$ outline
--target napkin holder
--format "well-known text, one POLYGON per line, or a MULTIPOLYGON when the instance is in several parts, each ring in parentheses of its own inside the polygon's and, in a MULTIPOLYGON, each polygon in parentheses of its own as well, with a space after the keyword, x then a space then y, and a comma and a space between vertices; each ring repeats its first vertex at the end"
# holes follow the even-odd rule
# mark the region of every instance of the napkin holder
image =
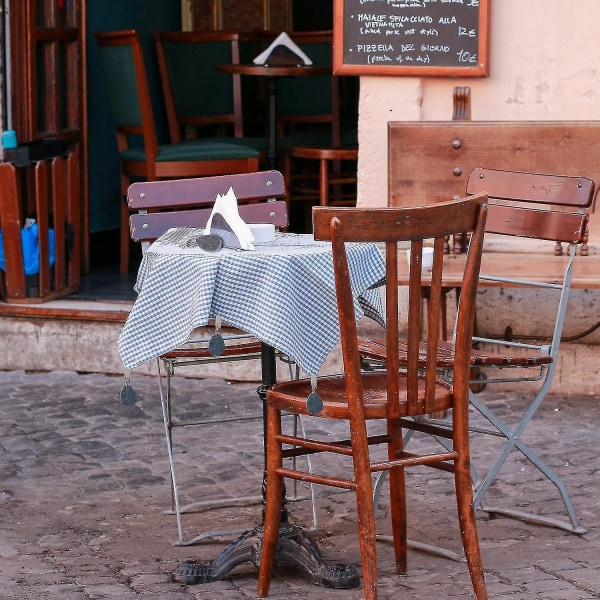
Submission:
MULTIPOLYGON (((204 235, 210 237, 218 236, 221 240, 224 247, 247 250, 254 250, 253 242, 254 242, 253 234, 248 226, 240 217, 237 201, 233 188, 231 186, 226 194, 217 194, 213 209, 209 217, 205 228, 204 235)), ((201 247, 204 245, 199 243, 201 247)))
POLYGON ((312 61, 292 40, 285 31, 279 35, 266 49, 253 60, 254 64, 268 66, 295 66, 312 65, 312 61))
POLYGON ((214 214, 210 231, 205 233, 218 236, 222 241, 222 246, 227 248, 238 249, 242 248, 239 238, 232 230, 225 219, 221 214, 214 214))

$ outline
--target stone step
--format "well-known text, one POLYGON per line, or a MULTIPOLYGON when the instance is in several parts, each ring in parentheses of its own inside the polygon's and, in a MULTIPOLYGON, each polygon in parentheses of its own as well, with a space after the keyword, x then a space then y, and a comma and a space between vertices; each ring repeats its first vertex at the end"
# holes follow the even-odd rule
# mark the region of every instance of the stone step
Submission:
MULTIPOLYGON (((0 370, 51 371, 58 370, 123 375, 123 368, 117 349, 117 340, 131 304, 58 300, 54 302, 41 305, 0 305, 0 370)), ((585 338, 576 342, 562 343, 558 366, 551 392, 566 395, 597 395, 600 376, 600 347, 585 338)), ((231 381, 260 381, 260 366, 258 361, 244 361, 180 368, 177 375, 195 378, 216 377, 231 381)), ((341 357, 337 348, 325 363, 321 373, 332 373, 341 371, 341 357)), ((157 368, 153 361, 135 369, 132 374, 156 374, 157 368)), ((288 378, 288 367, 284 363, 279 364, 280 378, 288 378)), ((502 389, 523 390, 522 384, 502 384, 502 389)), ((362 327, 364 334, 368 336, 368 328, 362 327)), ((525 384, 533 388, 536 384, 525 384)))

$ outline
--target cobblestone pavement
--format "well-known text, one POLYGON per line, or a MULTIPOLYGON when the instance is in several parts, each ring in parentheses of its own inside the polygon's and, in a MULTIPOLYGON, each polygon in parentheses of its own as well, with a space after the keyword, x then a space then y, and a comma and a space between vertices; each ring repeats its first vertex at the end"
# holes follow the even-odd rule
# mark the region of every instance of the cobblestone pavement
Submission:
MULTIPOLYGON (((42 373, 0 372, 2 418, 0 422, 0 597, 4 600, 103 600, 158 599, 239 600, 256 597, 256 567, 244 564, 220 582, 187 587, 171 581, 171 575, 185 558, 214 559, 230 540, 218 540, 187 547, 173 545, 177 534, 174 516, 167 514, 170 498, 163 429, 154 377, 135 377, 133 383, 141 397, 136 407, 124 408, 118 401, 122 378, 61 372, 42 373)), ((524 438, 562 475, 587 533, 579 536, 568 532, 480 514, 478 524, 490 599, 580 600, 600 597, 599 481, 600 409, 597 397, 549 397, 524 438)), ((179 430, 176 435, 180 479, 187 499, 259 493, 262 476, 262 425, 260 419, 179 430)), ((408 577, 394 574, 391 547, 384 542, 378 544, 380 599, 471 598, 466 564, 411 550, 408 577)), ((420 469, 409 473, 410 538, 460 551, 451 479, 445 474, 420 469)), ((319 489, 317 496, 318 526, 314 533, 327 562, 359 565, 353 494, 319 489)), ((182 412, 208 418, 224 413, 231 416, 260 414, 255 385, 177 378, 176 393, 182 412)), ((488 494, 488 500, 565 518, 556 490, 515 453, 488 494)), ((270 595, 272 599, 359 600, 362 590, 331 590, 316 586, 295 569, 278 569, 270 595)), ((234 506, 186 516, 186 536, 207 530, 253 527, 260 520, 260 506, 244 506, 239 502, 234 506)), ((478 435, 472 442, 475 463, 483 469, 499 446, 496 440, 478 435)), ((521 396, 485 392, 485 398, 505 414, 525 402, 521 396)), ((309 500, 290 503, 292 522, 309 526, 312 522, 309 500)), ((378 508, 378 527, 383 535, 390 532, 385 492, 378 508)), ((316 421, 307 424, 308 429, 322 425, 316 421)))

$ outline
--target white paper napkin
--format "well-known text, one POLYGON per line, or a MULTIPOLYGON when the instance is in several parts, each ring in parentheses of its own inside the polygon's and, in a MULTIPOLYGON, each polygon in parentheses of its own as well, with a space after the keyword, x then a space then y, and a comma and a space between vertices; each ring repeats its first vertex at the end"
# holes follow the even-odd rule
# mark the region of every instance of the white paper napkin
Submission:
POLYGON ((312 65, 312 61, 292 40, 287 33, 283 32, 272 42, 266 50, 253 59, 254 64, 263 65, 267 63, 272 52, 279 46, 285 47, 298 57, 300 61, 302 61, 304 65, 312 65))

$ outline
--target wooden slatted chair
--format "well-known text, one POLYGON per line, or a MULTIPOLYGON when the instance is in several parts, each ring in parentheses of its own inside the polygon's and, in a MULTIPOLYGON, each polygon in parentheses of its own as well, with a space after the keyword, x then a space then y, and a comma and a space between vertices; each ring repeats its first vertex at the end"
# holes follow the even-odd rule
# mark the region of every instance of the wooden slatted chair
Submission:
MULTIPOLYGON (((517 236, 530 239, 534 245, 545 239, 551 248, 556 242, 568 244, 568 252, 564 259, 564 272, 551 282, 540 282, 533 271, 529 280, 520 268, 520 275, 510 278, 491 277, 483 267, 480 279, 483 284, 500 287, 504 284, 543 293, 543 306, 552 316, 546 332, 537 334, 533 340, 511 340, 488 337, 475 337, 471 360, 473 371, 478 376, 470 383, 477 388, 494 383, 537 384, 533 389, 523 386, 523 393, 532 393, 531 400, 515 426, 508 426, 476 393, 470 392, 470 403, 493 427, 484 433, 504 438, 505 443, 484 477, 475 477, 475 505, 478 510, 560 528, 579 534, 587 532, 580 523, 566 487, 559 475, 524 442, 522 436, 550 389, 556 369, 569 295, 573 264, 578 249, 585 240, 588 218, 586 212, 594 200, 594 181, 585 177, 571 177, 477 168, 469 176, 466 190, 468 194, 488 193, 490 199, 486 235, 517 236), (541 514, 488 504, 486 494, 513 450, 517 450, 557 488, 567 512, 568 521, 541 514)), ((361 354, 369 361, 386 361, 387 345, 385 339, 372 339, 361 342, 361 354)), ((454 355, 449 344, 438 345, 438 367, 452 376, 454 355)), ((407 364, 406 340, 400 340, 401 365, 407 364)), ((537 305, 532 305, 533 310, 537 312, 537 305)))
POLYGON ((154 32, 157 56, 170 133, 172 143, 185 140, 186 129, 194 129, 192 137, 239 143, 252 147, 264 154, 267 148, 266 136, 254 137, 244 135, 243 103, 241 78, 239 74, 218 73, 217 66, 224 64, 240 64, 240 45, 243 41, 237 29, 205 32, 154 32))
MULTIPOLYGON (((259 151, 243 144, 224 143, 212 140, 166 144, 159 144, 140 34, 135 30, 97 32, 95 36, 99 46, 109 102, 115 123, 121 166, 121 191, 124 199, 127 194, 127 188, 136 178, 151 181, 157 180, 231 174, 257 171, 259 167, 259 151), (136 139, 141 137, 142 144, 136 139)), ((121 212, 120 269, 122 273, 128 272, 129 264, 128 207, 123 203, 121 212)))
POLYGON ((267 460, 265 528, 260 565, 258 595, 262 598, 268 594, 277 548, 284 477, 355 491, 365 600, 377 599, 376 537, 372 482, 372 473, 390 470, 391 506, 396 570, 401 574, 407 571, 405 467, 424 465, 454 473, 461 533, 475 594, 479 600, 487 597, 477 536, 469 467, 468 402, 470 354, 478 276, 483 244, 487 195, 480 194, 473 197, 427 207, 366 209, 317 207, 313 212, 315 239, 332 241, 334 267, 344 370, 343 375, 318 377, 316 390, 323 407, 315 413, 308 398, 314 390, 310 379, 275 384, 267 393, 267 460), (389 352, 387 371, 363 372, 361 362, 345 242, 381 242, 385 244, 386 270, 386 337, 389 348, 397 349, 400 329, 405 329, 398 312, 398 245, 399 241, 411 243, 412 257, 407 324, 409 339, 408 369, 400 371, 398 352, 389 352), (440 333, 444 237, 461 231, 472 231, 470 248, 465 265, 463 290, 457 317, 458 326, 454 343, 455 369, 454 382, 440 381, 436 368, 436 348, 440 333), (413 417, 452 408, 453 427, 451 431, 441 428, 436 432, 450 441, 451 449, 418 455, 403 449, 403 429, 411 430, 415 422, 413 417), (349 422, 349 438, 335 441, 284 435, 281 428, 281 411, 349 422), (430 280, 432 286, 428 341, 434 352, 426 353, 424 373, 419 360, 419 344, 421 328, 421 257, 424 239, 434 238, 435 255, 430 280), (311 473, 283 466, 283 457, 328 451, 351 462, 343 473, 311 473), (382 420, 386 434, 375 436, 367 435, 368 420, 382 420), (387 446, 387 458, 379 461, 369 448, 378 444, 387 446))

